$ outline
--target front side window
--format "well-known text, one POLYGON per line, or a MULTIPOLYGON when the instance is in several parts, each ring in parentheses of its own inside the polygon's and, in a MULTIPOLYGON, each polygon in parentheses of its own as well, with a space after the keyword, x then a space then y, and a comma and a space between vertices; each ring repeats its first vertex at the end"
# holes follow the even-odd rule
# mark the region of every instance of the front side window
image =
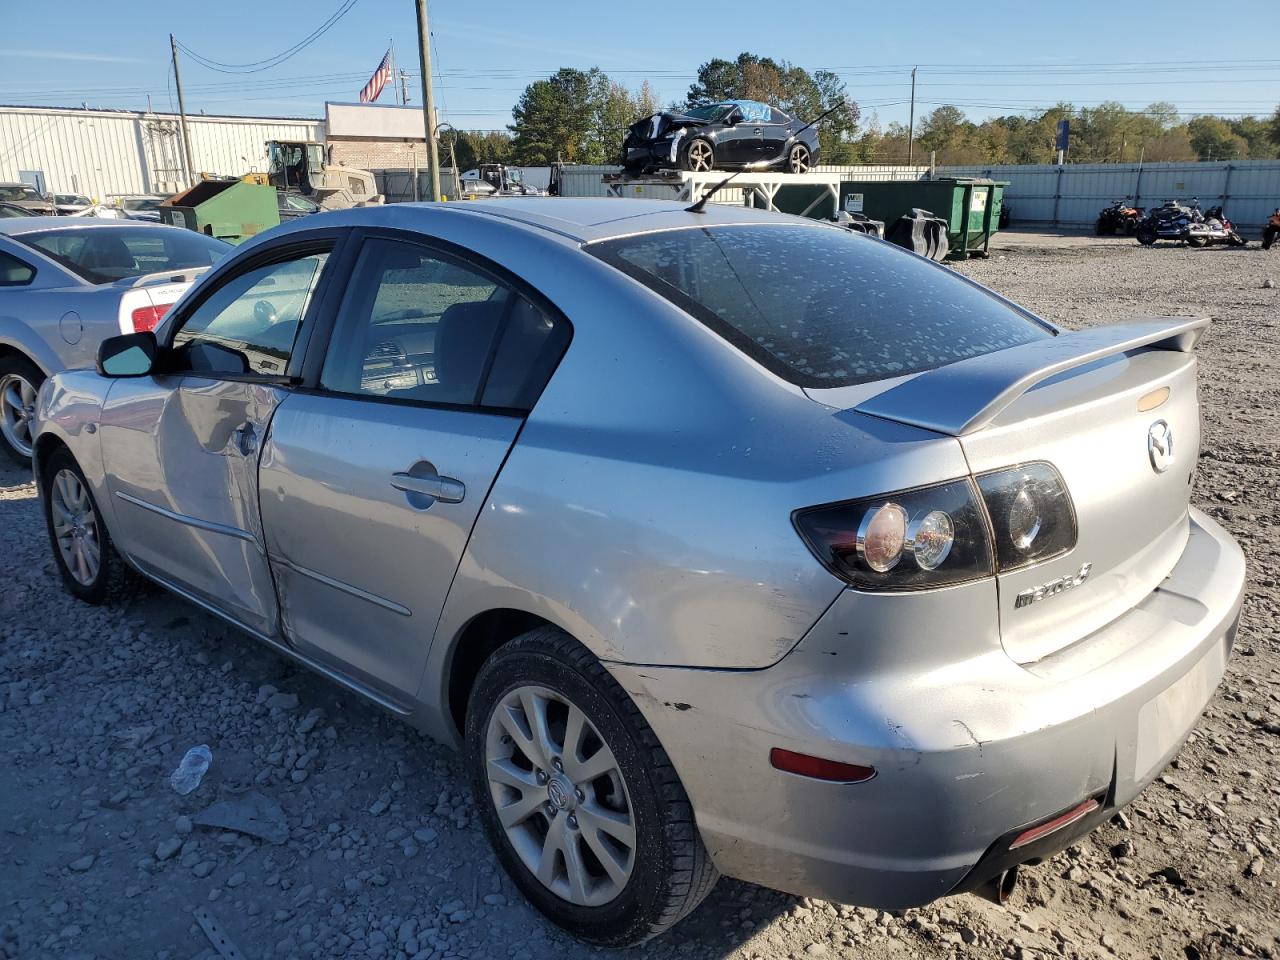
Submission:
POLYGON ((0 200, 7 201, 37 201, 43 199, 38 191, 26 184, 9 184, 0 186, 0 200))
POLYGON ((584 248, 671 301, 775 373, 802 387, 840 387, 910 374, 1050 336, 1050 330, 983 289, 926 260, 879 241, 833 227, 773 224, 678 229, 599 242, 584 248))
POLYGON ((136 226, 98 226, 50 230, 20 235, 14 239, 33 247, 91 283, 102 284, 164 271, 211 266, 233 250, 231 244, 191 231, 160 227, 136 226))
POLYGON ((453 405, 530 409, 568 343, 568 324, 550 316, 517 291, 482 268, 437 251, 403 241, 378 239, 365 242, 353 273, 321 376, 321 387, 340 393, 453 405))
POLYGON ((329 253, 318 252, 269 264, 239 274, 224 283, 190 313, 174 337, 173 346, 178 352, 180 369, 207 373, 285 375, 300 325, 329 253))

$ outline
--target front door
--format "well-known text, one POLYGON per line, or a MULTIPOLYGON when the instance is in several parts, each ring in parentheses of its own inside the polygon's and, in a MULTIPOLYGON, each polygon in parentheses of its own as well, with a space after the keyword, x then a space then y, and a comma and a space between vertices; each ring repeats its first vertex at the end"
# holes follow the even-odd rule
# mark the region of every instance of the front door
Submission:
POLYGON ((259 512, 258 459, 275 411, 289 393, 287 374, 296 336, 320 278, 330 243, 284 251, 217 281, 175 319, 170 372, 158 376, 116 380, 108 396, 101 419, 102 450, 116 521, 112 532, 121 548, 142 570, 262 634, 277 634, 277 603, 266 558, 259 512))
POLYGON ((745 119, 740 108, 736 107, 726 118, 726 122, 732 120, 736 121, 722 131, 717 138, 716 150, 717 160, 734 165, 751 163, 758 160, 762 130, 760 123, 753 123, 745 119))
POLYGON ((477 515, 521 426, 529 402, 529 377, 545 379, 568 338, 563 324, 473 258, 393 236, 366 238, 358 255, 316 387, 292 395, 276 415, 261 467, 261 504, 267 547, 278 590, 284 633, 301 654, 349 677, 392 703, 406 705, 416 693, 440 613, 477 515))

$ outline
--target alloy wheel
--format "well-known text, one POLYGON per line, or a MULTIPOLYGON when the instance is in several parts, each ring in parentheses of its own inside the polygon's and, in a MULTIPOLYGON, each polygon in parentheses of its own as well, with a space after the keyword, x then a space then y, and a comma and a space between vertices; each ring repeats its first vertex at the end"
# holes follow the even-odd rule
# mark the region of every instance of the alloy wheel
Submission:
POLYGON ((30 457, 32 453, 31 433, 35 412, 37 390, 24 377, 11 372, 0 379, 0 430, 6 442, 23 457, 30 457))
POLYGON ((706 172, 712 170, 713 160, 713 150, 710 144, 700 139, 695 139, 690 144, 688 150, 688 162, 690 170, 696 172, 706 172))
POLYGON ((811 158, 809 149, 802 144, 797 144, 792 148, 789 159, 789 164, 791 172, 797 174, 807 173, 809 171, 811 158))
POLYGON ((101 559, 101 549, 97 517, 89 495, 80 478, 72 470, 64 468, 55 474, 50 493, 53 532, 63 561, 68 571, 77 583, 87 587, 92 585, 98 577, 101 559))
POLYGON ((596 907, 610 902, 622 892, 634 870, 637 844, 635 819, 629 795, 615 755, 583 711, 563 695, 542 686, 519 686, 506 693, 493 709, 486 728, 485 773, 497 816, 512 847, 529 871, 554 894, 576 905, 596 907))

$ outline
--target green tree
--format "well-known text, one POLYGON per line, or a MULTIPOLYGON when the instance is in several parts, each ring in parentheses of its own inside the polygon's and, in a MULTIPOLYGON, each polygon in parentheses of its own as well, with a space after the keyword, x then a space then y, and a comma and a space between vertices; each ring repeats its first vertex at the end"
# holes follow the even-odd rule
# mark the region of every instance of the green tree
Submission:
MULTIPOLYGON (((459 131, 455 141, 456 161, 460 173, 481 163, 497 162, 502 163, 510 159, 512 139, 509 134, 498 131, 459 131)), ((447 162, 447 157, 442 154, 442 162, 447 162)))
POLYGON ((1231 131, 1246 141, 1248 158, 1255 159, 1271 158, 1280 155, 1280 150, 1271 143, 1268 121, 1252 116, 1229 119, 1227 124, 1231 131))
POLYGON ((1244 138, 1233 132, 1229 125, 1219 117, 1211 116, 1199 116, 1188 122, 1187 127, 1190 143, 1198 159, 1203 161, 1212 160, 1239 159, 1248 155, 1248 143, 1244 138))
POLYGON ((608 78, 597 68, 587 71, 570 68, 562 68, 549 78, 529 84, 513 109, 511 156, 515 162, 532 165, 546 165, 561 159, 567 162, 593 162, 587 159, 595 137, 600 111, 599 98, 608 78))

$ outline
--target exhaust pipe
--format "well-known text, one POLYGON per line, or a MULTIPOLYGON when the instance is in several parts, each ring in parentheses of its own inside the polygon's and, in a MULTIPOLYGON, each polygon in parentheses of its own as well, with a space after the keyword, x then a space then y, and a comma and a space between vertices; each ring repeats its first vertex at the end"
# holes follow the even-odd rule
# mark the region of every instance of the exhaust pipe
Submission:
POLYGON ((1000 905, 1004 905, 1011 896, 1017 884, 1019 869, 1019 865, 1015 865, 999 873, 975 890, 978 895, 1000 905))

